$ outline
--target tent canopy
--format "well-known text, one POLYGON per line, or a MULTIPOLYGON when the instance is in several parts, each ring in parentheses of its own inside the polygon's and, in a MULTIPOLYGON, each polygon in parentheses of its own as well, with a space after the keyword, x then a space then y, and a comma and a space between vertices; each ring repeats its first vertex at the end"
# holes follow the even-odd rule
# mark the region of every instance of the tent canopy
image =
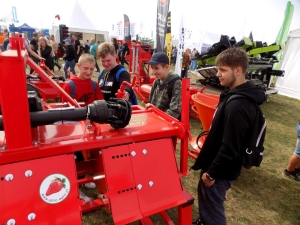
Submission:
POLYGON ((27 39, 30 39, 28 40, 32 39, 33 33, 35 32, 35 28, 30 27, 30 26, 25 23, 24 24, 20 26, 15 28, 15 31, 19 31, 17 32, 26 34, 27 39))
POLYGON ((300 29, 299 29, 292 31, 289 33, 287 43, 284 50, 283 55, 281 62, 280 69, 285 71, 285 76, 283 77, 279 77, 277 80, 276 84, 276 88, 279 92, 277 93, 287 96, 295 98, 300 100, 300 63, 299 65, 300 59, 300 29))
POLYGON ((30 31, 28 32, 33 32, 36 30, 25 23, 24 24, 18 27, 18 31, 21 32, 28 31, 26 32, 30 31))
MULTIPOLYGON (((73 12, 59 23, 64 24, 69 28, 70 33, 71 32, 78 32, 82 33, 95 34, 95 35, 99 34, 104 36, 104 40, 107 41, 109 40, 109 35, 108 31, 103 31, 97 30, 93 23, 90 21, 77 1, 76 2, 73 9, 74 10, 70 10, 70 12, 73 12)), ((59 26, 53 26, 53 30, 57 30, 59 26)), ((59 37, 59 34, 55 36, 59 37)))

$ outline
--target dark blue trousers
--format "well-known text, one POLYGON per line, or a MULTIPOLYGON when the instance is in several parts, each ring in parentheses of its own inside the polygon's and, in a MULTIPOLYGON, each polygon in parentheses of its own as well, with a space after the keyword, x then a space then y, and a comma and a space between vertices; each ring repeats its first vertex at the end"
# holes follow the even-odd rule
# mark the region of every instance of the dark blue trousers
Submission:
POLYGON ((231 181, 216 179, 215 182, 212 186, 208 187, 205 186, 201 178, 203 173, 200 173, 200 179, 198 185, 198 200, 199 212, 201 220, 205 225, 226 225, 226 220, 224 206, 224 201, 226 200, 225 195, 226 197, 226 192, 232 185, 233 181, 231 181))

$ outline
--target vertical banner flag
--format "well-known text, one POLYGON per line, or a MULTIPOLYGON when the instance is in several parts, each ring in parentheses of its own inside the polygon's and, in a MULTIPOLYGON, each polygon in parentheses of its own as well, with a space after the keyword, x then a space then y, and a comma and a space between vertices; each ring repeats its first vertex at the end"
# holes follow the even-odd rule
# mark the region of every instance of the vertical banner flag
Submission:
POLYGON ((156 34, 156 38, 157 52, 165 52, 164 48, 165 46, 165 39, 167 20, 167 15, 169 10, 169 6, 170 0, 158 0, 157 7, 157 15, 156 34))
POLYGON ((129 40, 130 38, 130 23, 129 18, 125 13, 124 16, 124 39, 129 40))
POLYGON ((166 54, 167 54, 169 58, 169 62, 171 63, 172 48, 172 44, 171 27, 171 12, 169 12, 167 17, 166 34, 166 54))
POLYGON ((131 23, 130 26, 130 34, 133 39, 137 38, 136 37, 136 26, 135 28, 136 24, 135 23, 131 23))
POLYGON ((119 39, 123 39, 124 37, 123 38, 122 26, 123 22, 121 21, 120 20, 117 24, 117 27, 119 39))
POLYGON ((183 21, 183 15, 182 17, 179 32, 179 40, 177 50, 178 48, 177 55, 175 69, 175 73, 180 75, 181 73, 181 66, 182 58, 182 54, 184 51, 185 34, 185 29, 183 21))
POLYGON ((12 7, 12 11, 13 21, 14 22, 18 23, 19 22, 17 18, 17 14, 16 7, 12 7))

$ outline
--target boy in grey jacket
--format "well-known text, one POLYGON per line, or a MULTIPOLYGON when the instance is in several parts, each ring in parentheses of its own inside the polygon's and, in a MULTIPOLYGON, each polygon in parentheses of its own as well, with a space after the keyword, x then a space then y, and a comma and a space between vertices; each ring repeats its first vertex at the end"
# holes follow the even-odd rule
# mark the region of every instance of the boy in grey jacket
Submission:
POLYGON ((177 119, 180 119, 181 111, 181 89, 182 85, 180 77, 176 74, 169 72, 169 59, 167 55, 163 52, 159 52, 154 54, 151 59, 151 60, 146 63, 150 64, 154 75, 156 79, 153 83, 148 103, 146 106, 150 104, 154 105, 154 106, 172 116, 177 119))

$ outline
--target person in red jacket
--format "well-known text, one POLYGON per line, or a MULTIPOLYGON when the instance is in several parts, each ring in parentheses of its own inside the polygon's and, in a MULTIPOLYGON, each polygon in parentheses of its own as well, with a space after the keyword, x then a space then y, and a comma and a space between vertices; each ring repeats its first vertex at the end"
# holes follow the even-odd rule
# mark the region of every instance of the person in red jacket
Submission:
MULTIPOLYGON (((79 59, 77 65, 80 73, 71 76, 70 80, 69 80, 64 84, 63 89, 74 99, 78 102, 82 102, 83 107, 88 105, 96 100, 102 100, 104 99, 101 91, 97 82, 93 81, 91 78, 95 68, 95 60, 93 56, 89 54, 82 54, 79 59)), ((81 151, 75 152, 76 162, 84 161, 83 155, 81 151)), ((92 200, 87 196, 80 190, 80 198, 87 202, 92 200)), ((87 188, 94 188, 97 186, 93 182, 83 185, 87 188)))
POLYGON ((104 99, 101 91, 98 84, 94 81, 91 79, 95 66, 95 60, 93 56, 89 54, 84 54, 79 57, 78 64, 77 64, 79 71, 79 73, 71 76, 69 80, 64 84, 63 89, 74 99, 78 102, 80 102, 85 103, 81 106, 86 106, 96 100, 102 100, 104 99))

